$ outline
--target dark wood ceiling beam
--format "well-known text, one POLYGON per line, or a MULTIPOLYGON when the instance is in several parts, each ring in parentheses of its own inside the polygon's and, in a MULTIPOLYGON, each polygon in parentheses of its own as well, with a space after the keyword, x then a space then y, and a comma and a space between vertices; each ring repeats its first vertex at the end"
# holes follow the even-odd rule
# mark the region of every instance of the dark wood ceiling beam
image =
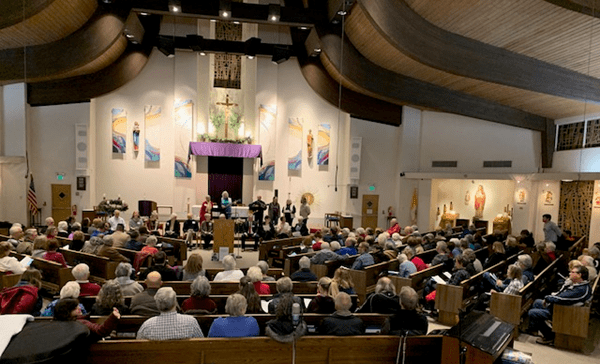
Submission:
POLYGON ((114 9, 109 12, 99 7, 93 17, 80 29, 67 37, 52 43, 22 48, 9 49, 0 51, 0 81, 10 81, 33 80, 37 78, 46 77, 67 72, 85 65, 104 54, 122 34, 127 16, 129 12, 127 9, 119 8, 114 9))
MULTIPOLYGON (((153 48, 152 42, 149 38, 142 44, 135 44, 129 43, 126 50, 116 62, 101 70, 91 74, 73 77, 60 80, 28 84, 28 103, 32 106, 38 106, 85 102, 113 91, 135 78, 141 71, 147 63, 150 54, 153 48)), ((151 38, 158 34, 160 18, 156 17, 151 23, 147 21, 145 25, 146 34, 151 38)))
POLYGON ((5 0, 0 2, 0 29, 2 29, 19 23, 37 14, 50 5, 56 0, 5 0))
POLYGON ((600 8, 593 9, 587 6, 587 0, 585 5, 578 2, 579 1, 559 0, 544 0, 547 2, 564 8, 569 10, 599 18, 600 18, 600 8))
POLYGON ((556 96, 583 101, 600 102, 600 80, 595 78, 500 48, 446 31, 428 22, 408 6, 404 0, 359 0, 358 4, 374 26, 392 45, 403 53, 421 63, 453 74, 556 96))
POLYGON ((348 40, 344 37, 343 64, 339 61, 342 48, 339 31, 335 33, 317 26, 316 30, 324 53, 338 71, 342 70, 342 76, 368 92, 397 100, 402 103, 423 107, 518 127, 539 131, 545 130, 546 125, 545 118, 487 100, 456 91, 451 90, 389 71, 375 64, 360 54, 348 40))

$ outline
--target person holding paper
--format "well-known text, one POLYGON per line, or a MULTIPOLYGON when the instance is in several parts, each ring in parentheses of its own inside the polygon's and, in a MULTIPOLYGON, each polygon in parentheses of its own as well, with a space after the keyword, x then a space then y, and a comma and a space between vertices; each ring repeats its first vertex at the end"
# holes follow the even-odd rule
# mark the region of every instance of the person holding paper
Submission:
POLYGON ((21 274, 27 270, 27 267, 23 265, 15 258, 9 256, 10 252, 13 247, 12 244, 6 241, 2 241, 4 242, 0 242, 0 272, 11 272, 15 274, 21 274))

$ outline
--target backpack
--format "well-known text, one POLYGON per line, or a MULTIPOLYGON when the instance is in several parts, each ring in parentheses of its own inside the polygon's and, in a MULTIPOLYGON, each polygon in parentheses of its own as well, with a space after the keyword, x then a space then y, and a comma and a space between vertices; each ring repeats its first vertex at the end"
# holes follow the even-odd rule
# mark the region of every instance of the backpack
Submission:
POLYGON ((0 314, 12 314, 31 313, 34 309, 36 305, 38 297, 38 288, 30 285, 26 285, 20 286, 5 288, 0 292, 0 314))

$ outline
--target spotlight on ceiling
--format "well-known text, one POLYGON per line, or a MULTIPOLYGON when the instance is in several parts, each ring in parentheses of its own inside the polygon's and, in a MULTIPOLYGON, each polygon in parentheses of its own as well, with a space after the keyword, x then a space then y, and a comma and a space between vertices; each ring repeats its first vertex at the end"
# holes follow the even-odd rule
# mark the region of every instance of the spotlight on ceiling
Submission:
POLYGON ((168 7, 169 7, 169 11, 173 13, 180 13, 182 9, 181 6, 181 2, 177 0, 169 0, 168 7))
POLYGON ((220 0, 219 11, 219 15, 224 18, 230 18, 232 14, 231 13, 231 0, 220 0))
POLYGON ((268 9, 269 7, 268 21, 274 22, 278 22, 280 20, 281 12, 281 5, 277 4, 269 4, 268 9))
POLYGON ((169 37, 162 36, 158 36, 157 41, 157 47, 159 51, 169 58, 173 58, 175 55, 175 48, 174 39, 169 37))
POLYGON ((125 23, 125 27, 124 28, 123 33, 127 38, 131 42, 135 44, 143 43, 142 42, 145 32, 145 30, 138 17, 138 14, 134 12, 131 12, 128 17, 125 23))
POLYGON ((256 55, 261 43, 261 39, 260 38, 252 37, 245 41, 244 48, 244 53, 248 59, 253 59, 256 55))
POLYGON ((276 64, 280 64, 286 61, 290 58, 291 54, 291 49, 287 46, 280 46, 276 45, 273 47, 273 51, 272 62, 276 64))

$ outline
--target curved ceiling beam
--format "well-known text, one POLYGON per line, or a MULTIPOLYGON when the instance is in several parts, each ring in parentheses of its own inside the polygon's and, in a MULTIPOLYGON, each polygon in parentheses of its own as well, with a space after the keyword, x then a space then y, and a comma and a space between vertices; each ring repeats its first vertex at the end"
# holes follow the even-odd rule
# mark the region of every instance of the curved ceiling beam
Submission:
POLYGON ((38 4, 38 0, 27 1, 26 9, 20 8, 1 9, 13 3, 13 0, 0 1, 0 49, 7 49, 28 46, 32 46, 56 41, 67 36, 83 26, 95 12, 98 6, 97 0, 55 0, 47 1, 44 7, 38 4))
POLYGON ((446 31, 428 22, 410 8, 404 0, 362 0, 357 3, 365 13, 375 28, 388 39, 389 43, 405 54, 421 63, 453 74, 556 96, 585 101, 600 102, 600 80, 592 77, 493 46, 446 31))
POLYGON ((26 48, 26 56, 23 48, 16 48, 0 51, 0 60, 2 64, 0 71, 0 81, 11 81, 16 82, 24 80, 26 75, 28 83, 37 79, 44 79, 80 68, 100 57, 107 52, 115 42, 121 38, 128 13, 128 9, 117 9, 109 13, 99 7, 95 14, 85 26, 63 39, 50 43, 26 48))
POLYGON ((97 72, 91 74, 47 82, 28 84, 27 101, 31 106, 38 106, 85 102, 113 91, 124 85, 134 79, 141 71, 147 63, 148 59, 153 47, 151 44, 142 45, 129 43, 127 49, 115 63, 97 72))
POLYGON ((544 0, 547 2, 564 8, 570 10, 587 15, 593 16, 600 19, 600 8, 596 8, 594 9, 589 7, 589 1, 584 2, 575 0, 544 0))
POLYGON ((12 0, 8 1, 0 1, 0 14, 3 14, 0 18, 0 29, 19 23, 37 14, 52 4, 56 0, 12 0))
MULTIPOLYGON (((342 87, 341 110, 355 117, 366 120, 397 126, 401 125, 402 106, 367 96, 344 87, 342 87)), ((338 107, 339 97, 339 84, 327 72, 323 66, 316 57, 298 57, 298 61, 300 65, 302 74, 309 85, 314 91, 333 106, 338 107)))
POLYGON ((466 116, 513 126, 539 131, 546 130, 546 118, 460 92, 454 91, 389 71, 373 63, 360 54, 348 40, 344 37, 343 64, 340 64, 341 40, 339 34, 328 31, 320 27, 316 27, 323 53, 337 70, 343 70, 342 76, 346 78, 368 93, 382 95, 382 98, 392 98, 402 103, 466 116))

